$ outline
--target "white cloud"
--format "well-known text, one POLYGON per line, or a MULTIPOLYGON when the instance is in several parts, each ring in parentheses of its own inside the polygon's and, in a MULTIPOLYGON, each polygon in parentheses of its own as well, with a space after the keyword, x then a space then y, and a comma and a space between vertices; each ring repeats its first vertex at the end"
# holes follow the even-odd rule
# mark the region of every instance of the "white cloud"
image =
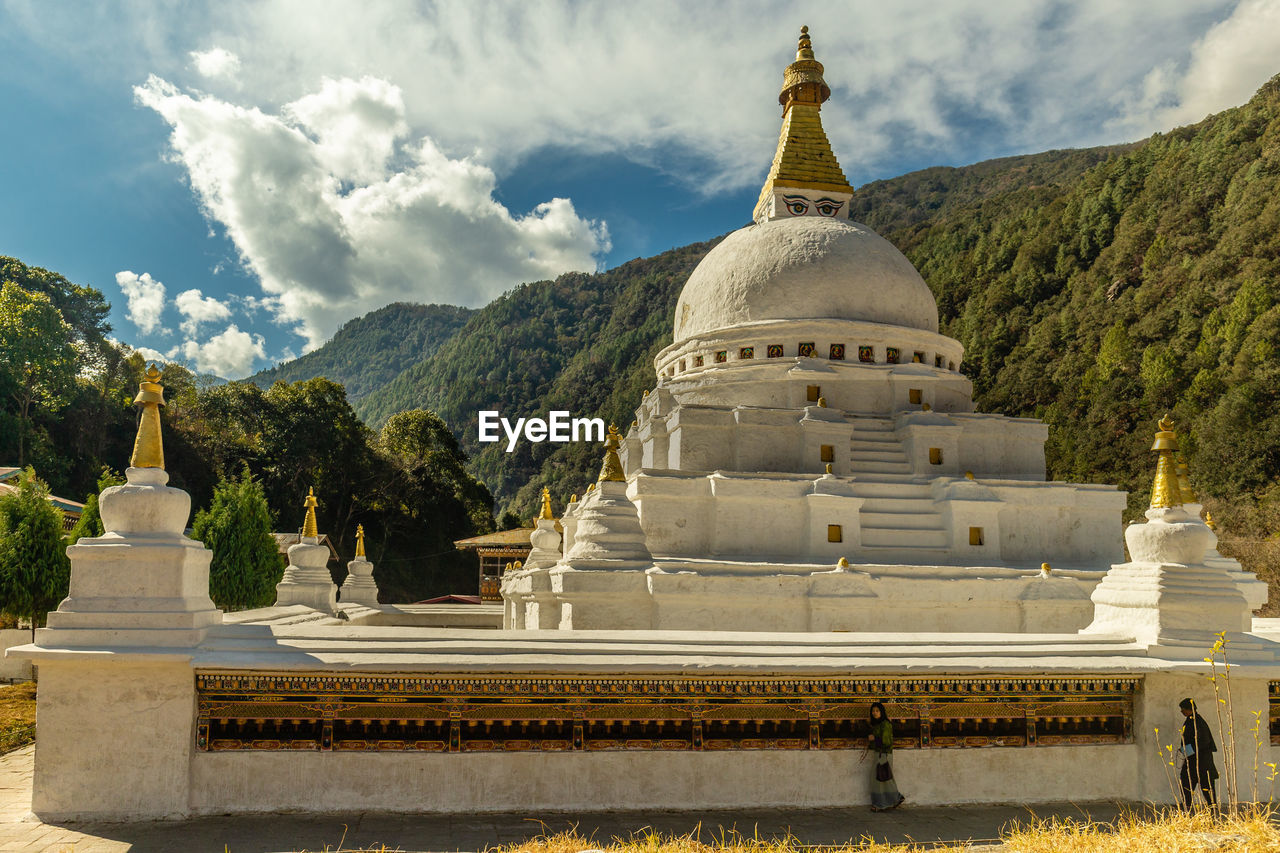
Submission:
POLYGON ((229 318, 231 314, 230 309, 223 303, 214 297, 204 297, 199 289, 190 289, 179 294, 174 301, 178 310, 183 317, 180 328, 184 334, 194 337, 201 323, 212 322, 229 318))
POLYGON ((127 270, 115 273, 116 282, 127 299, 128 305, 127 317, 141 333, 148 334, 156 330, 159 325, 165 304, 166 289, 162 282, 155 280, 146 272, 139 275, 127 270))
POLYGON ((1230 16, 1211 27, 1191 48, 1185 65, 1174 59, 1160 63, 1145 76, 1140 84, 1122 93, 1119 100, 1127 109, 1117 123, 1147 132, 1195 122, 1228 106, 1238 105, 1249 99, 1261 85, 1280 70, 1280 0, 1241 0, 1230 16))
POLYGON ((164 353, 148 347, 142 346, 133 346, 132 349, 143 356, 148 363, 158 363, 162 364, 170 362, 172 358, 164 353))
POLYGON ((185 166, 207 217, 224 227, 248 268, 257 275, 279 322, 295 325, 313 349, 350 317, 398 300, 438 301, 472 306, 483 304, 517 283, 596 267, 596 256, 609 247, 606 226, 580 218, 568 199, 551 199, 523 215, 515 214, 493 198, 497 180, 492 169, 472 158, 449 158, 429 137, 410 142, 399 88, 373 78, 322 81, 318 92, 286 105, 277 114, 182 90, 154 76, 134 90, 141 103, 157 111, 171 125, 174 156, 185 166))
POLYGON ((202 344, 194 340, 187 340, 170 355, 182 356, 195 365, 199 372, 210 373, 229 379, 243 378, 251 373, 256 359, 266 358, 265 344, 263 336, 242 331, 232 323, 222 332, 202 344))
POLYGON ((221 78, 234 79, 240 70, 240 60, 236 55, 220 47, 216 47, 205 51, 192 51, 189 55, 196 69, 203 77, 213 79, 221 78))

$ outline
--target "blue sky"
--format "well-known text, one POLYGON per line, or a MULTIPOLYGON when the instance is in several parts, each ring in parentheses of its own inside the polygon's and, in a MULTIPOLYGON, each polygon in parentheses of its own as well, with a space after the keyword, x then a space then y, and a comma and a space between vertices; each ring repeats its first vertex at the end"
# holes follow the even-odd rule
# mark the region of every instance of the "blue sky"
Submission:
POLYGON ((516 284, 574 269, 602 268, 726 232, 747 222, 779 131, 777 90, 801 23, 809 25, 833 95, 823 119, 840 162, 855 185, 930 165, 959 165, 1008 154, 1134 140, 1243 102, 1280 67, 1280 0, 1008 2, 795 3, 393 3, 285 2, 62 4, 0 0, 0 98, 10 119, 0 139, 0 251, 102 289, 110 301, 116 338, 203 371, 236 378, 321 344, 346 320, 396 300, 481 305, 516 284))

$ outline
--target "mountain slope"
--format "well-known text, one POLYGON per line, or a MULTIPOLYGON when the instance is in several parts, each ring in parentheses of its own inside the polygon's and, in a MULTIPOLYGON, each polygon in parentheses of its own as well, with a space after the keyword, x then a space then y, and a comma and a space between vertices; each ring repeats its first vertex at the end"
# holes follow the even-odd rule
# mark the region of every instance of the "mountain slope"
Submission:
POLYGON ((532 489, 551 485, 559 507, 566 496, 558 491, 584 489, 591 469, 599 466, 599 447, 583 444, 522 443, 509 455, 502 446, 477 442, 478 410, 493 409, 512 420, 562 408, 580 416, 598 416, 626 425, 643 390, 653 385, 652 357, 669 341, 672 311, 685 279, 715 241, 675 249, 652 258, 635 260, 599 274, 570 273, 553 280, 521 285, 478 311, 436 354, 402 373, 393 382, 358 402, 358 411, 370 424, 378 425, 396 411, 421 406, 437 412, 453 429, 472 458, 472 470, 506 502, 523 486, 532 489))
POLYGON ((292 382, 324 377, 344 385, 351 400, 355 401, 389 382, 402 371, 432 354, 467 322, 474 310, 450 305, 394 303, 348 322, 323 346, 298 358, 259 372, 248 379, 266 390, 276 381, 292 382))

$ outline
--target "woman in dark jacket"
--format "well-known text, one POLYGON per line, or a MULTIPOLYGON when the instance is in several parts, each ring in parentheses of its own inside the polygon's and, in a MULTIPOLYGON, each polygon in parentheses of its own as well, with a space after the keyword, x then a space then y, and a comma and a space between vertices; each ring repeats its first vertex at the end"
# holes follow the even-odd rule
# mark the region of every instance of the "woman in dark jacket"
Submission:
POLYGON ((868 749, 875 757, 872 777, 870 785, 873 811, 881 811, 895 808, 902 804, 905 798, 899 793, 892 771, 891 758, 893 746, 893 728, 882 703, 874 702, 869 709, 870 729, 868 741, 868 749))
POLYGON ((1182 751, 1184 758, 1180 778, 1184 807, 1191 809, 1193 789, 1198 786, 1211 809, 1217 807, 1215 781, 1219 775, 1213 755, 1216 750, 1216 745, 1208 724, 1197 712, 1194 700, 1187 698, 1178 704, 1185 718, 1182 734, 1182 751))

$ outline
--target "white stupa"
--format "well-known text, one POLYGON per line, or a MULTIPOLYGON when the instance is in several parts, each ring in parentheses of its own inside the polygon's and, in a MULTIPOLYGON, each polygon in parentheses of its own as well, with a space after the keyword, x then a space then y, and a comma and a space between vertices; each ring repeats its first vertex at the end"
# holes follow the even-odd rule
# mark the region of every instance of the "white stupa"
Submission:
MULTIPOLYGON (((1094 617, 1089 594, 1110 565, 1123 559, 1121 516, 1127 497, 1113 486, 1045 482, 1047 428, 1040 420, 974 413, 971 382, 960 373, 964 346, 940 333, 935 297, 911 263, 888 241, 848 217, 852 193, 821 126, 820 109, 830 92, 805 32, 779 95, 785 113, 777 151, 750 225, 731 234, 705 257, 688 279, 676 306, 672 342, 655 359, 657 386, 642 402, 619 450, 626 485, 609 483, 565 512, 566 558, 559 567, 528 568, 504 586, 508 627, 775 630, 1076 631, 1094 617), (623 494, 643 533, 644 560, 628 538, 628 556, 611 567, 576 573, 583 545, 568 542, 580 519, 596 521, 605 490, 623 494), (832 575, 841 557, 850 568, 832 575)), ((1254 607, 1265 601, 1265 585, 1236 572, 1254 607)), ((592 556, 607 565, 610 547, 603 540, 592 556)))

